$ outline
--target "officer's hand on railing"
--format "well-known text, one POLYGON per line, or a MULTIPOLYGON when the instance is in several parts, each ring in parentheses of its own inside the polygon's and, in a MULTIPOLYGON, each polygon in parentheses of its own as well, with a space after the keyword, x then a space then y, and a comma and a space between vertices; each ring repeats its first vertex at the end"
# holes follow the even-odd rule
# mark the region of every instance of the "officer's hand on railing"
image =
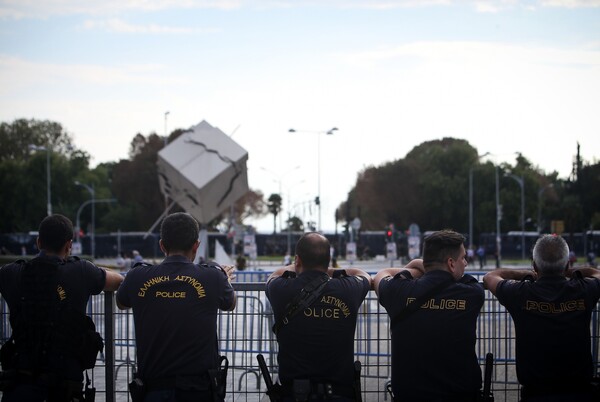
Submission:
POLYGON ((236 277, 235 272, 236 271, 235 266, 231 265, 225 265, 224 264, 223 269, 227 275, 228 279, 229 282, 233 281, 236 277))

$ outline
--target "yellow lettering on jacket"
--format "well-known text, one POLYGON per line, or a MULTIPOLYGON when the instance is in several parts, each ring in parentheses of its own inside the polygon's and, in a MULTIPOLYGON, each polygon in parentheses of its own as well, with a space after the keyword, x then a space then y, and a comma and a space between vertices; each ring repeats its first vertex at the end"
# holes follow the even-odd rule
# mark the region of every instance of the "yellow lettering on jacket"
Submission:
POLYGON ((189 276, 179 275, 174 279, 177 281, 181 281, 189 284, 195 289, 198 296, 198 298, 202 298, 206 296, 206 292, 202 284, 196 279, 189 276))
POLYGON ((307 317, 319 318, 334 319, 340 319, 340 309, 334 308, 311 307, 304 309, 304 315, 307 317))
POLYGON ((320 302, 323 303, 332 305, 337 308, 341 310, 343 314, 346 318, 351 315, 349 308, 346 303, 342 300, 333 296, 322 296, 320 302))
POLYGON ((186 292, 171 292, 161 291, 157 291, 155 294, 156 297, 165 298, 185 298, 186 296, 186 292))
POLYGON ((57 292, 61 301, 66 299, 66 293, 63 287, 59 285, 57 288, 57 292))
POLYGON ((140 297, 145 297, 145 294, 148 289, 153 286, 160 283, 164 282, 169 281, 170 278, 167 274, 166 276, 162 276, 154 277, 144 283, 144 284, 140 289, 138 293, 139 298, 140 297))
POLYGON ((558 303, 545 302, 526 300, 525 305, 525 310, 530 311, 535 311, 543 313, 552 314, 557 314, 565 312, 581 311, 585 311, 585 299, 577 299, 558 303))
MULTIPOLYGON (((430 299, 420 306, 421 309, 440 310, 465 310, 467 305, 467 301, 462 299, 440 299, 438 300, 434 299, 430 299)), ((407 298, 407 305, 415 301, 417 298, 407 298)))

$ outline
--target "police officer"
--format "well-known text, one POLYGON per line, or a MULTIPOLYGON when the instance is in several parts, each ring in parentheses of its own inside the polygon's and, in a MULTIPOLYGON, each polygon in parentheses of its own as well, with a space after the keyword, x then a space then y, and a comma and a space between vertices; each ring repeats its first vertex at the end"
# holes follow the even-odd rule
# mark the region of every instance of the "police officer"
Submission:
POLYGON ((359 269, 329 270, 330 254, 330 243, 322 234, 311 232, 302 236, 297 243, 294 264, 277 270, 268 277, 266 293, 274 312, 276 333, 279 346, 278 352, 280 392, 284 400, 325 400, 352 401, 358 398, 356 384, 358 377, 354 369, 354 335, 358 310, 371 286, 371 276, 359 269), (291 304, 297 306, 295 313, 290 311, 291 304))
POLYGON ((379 301, 386 309, 391 318, 392 360, 392 390, 396 401, 477 401, 481 382, 481 372, 475 351, 476 335, 476 321, 484 300, 483 289, 476 279, 464 273, 467 262, 463 235, 452 231, 444 230, 432 233, 424 239, 423 259, 412 260, 405 268, 390 268, 379 271, 374 280, 374 288, 378 295, 379 301))
POLYGON ((7 388, 3 390, 3 402, 39 401, 60 402, 82 399, 83 378, 80 351, 76 346, 81 345, 84 328, 81 326, 89 296, 99 294, 102 290, 115 291, 123 279, 121 275, 98 267, 88 261, 69 256, 72 247, 73 223, 63 215, 56 214, 44 218, 39 227, 37 245, 40 253, 28 263, 21 259, 0 269, 0 290, 9 307, 12 336, 3 349, 9 356, 2 361, 7 388))
POLYGON ((135 400, 153 401, 172 402, 186 400, 202 401, 224 400, 224 385, 221 377, 214 376, 219 364, 216 328, 217 310, 233 310, 236 302, 235 292, 230 283, 233 267, 223 268, 214 263, 198 265, 192 262, 199 247, 199 225, 193 217, 186 213, 174 213, 164 218, 160 230, 161 238, 159 244, 166 257, 161 264, 154 266, 141 263, 129 271, 117 294, 117 302, 120 309, 133 308, 136 337, 138 368, 138 380, 133 383, 131 392, 135 400), (219 387, 213 387, 215 379, 219 380, 219 387))
POLYGON ((590 326, 591 313, 600 298, 600 271, 590 267, 569 270, 569 249, 564 239, 556 235, 545 235, 538 239, 533 250, 533 270, 497 269, 484 275, 484 284, 506 308, 512 316, 516 331, 516 362, 517 378, 522 386, 521 401, 600 401, 600 395, 593 395, 590 385, 594 370, 591 353, 590 326))

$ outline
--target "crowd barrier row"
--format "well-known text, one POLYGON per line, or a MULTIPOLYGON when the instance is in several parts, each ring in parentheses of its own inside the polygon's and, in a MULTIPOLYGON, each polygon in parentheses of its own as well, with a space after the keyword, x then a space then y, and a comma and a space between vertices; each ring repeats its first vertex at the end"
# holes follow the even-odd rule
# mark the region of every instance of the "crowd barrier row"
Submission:
MULTIPOLYGON (((268 401, 256 359, 257 353, 264 355, 271 374, 277 376, 277 342, 272 332, 273 318, 272 311, 265 295, 265 281, 268 273, 257 271, 247 272, 238 272, 234 287, 238 296, 237 308, 231 312, 221 312, 218 317, 218 335, 221 354, 226 355, 230 363, 227 388, 227 401, 268 401)), ((126 385, 132 380, 136 359, 135 336, 131 310, 120 311, 115 307, 114 292, 105 292, 92 298, 88 306, 88 313, 94 320, 105 341, 105 350, 99 357, 96 367, 89 372, 97 392, 96 398, 97 402, 130 401, 126 385)), ((391 346, 388 315, 378 302, 375 293, 370 291, 360 309, 355 333, 355 356, 362 364, 361 383, 364 401, 386 401, 391 400, 385 389, 390 380, 391 346)), ((496 363, 492 372, 492 388, 496 401, 518 401, 519 388, 515 371, 515 333, 511 317, 490 292, 486 290, 486 298, 477 322, 477 338, 476 351, 483 369, 486 353, 492 352, 496 363)), ((592 353, 597 373, 599 368, 598 351, 600 341, 598 313, 597 308, 592 315, 592 353)), ((7 305, 2 300, 0 326, 1 342, 5 342, 10 336, 7 305)), ((481 279, 482 272, 471 273, 481 279)), ((324 342, 335 342, 335 339, 325 339, 324 342)))

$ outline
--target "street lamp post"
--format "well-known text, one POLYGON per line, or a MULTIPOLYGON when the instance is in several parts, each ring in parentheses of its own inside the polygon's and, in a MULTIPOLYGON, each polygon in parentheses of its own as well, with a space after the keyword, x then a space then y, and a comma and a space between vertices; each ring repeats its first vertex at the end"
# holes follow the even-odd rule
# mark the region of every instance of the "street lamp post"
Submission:
POLYGON ((539 189, 538 194, 538 211, 537 224, 537 228, 538 234, 541 234, 542 228, 542 195, 546 189, 550 188, 554 186, 552 183, 549 183, 539 189))
POLYGON ((497 165, 495 165, 495 176, 496 198, 496 267, 499 268, 501 264, 501 238, 500 225, 501 215, 502 215, 500 202, 499 191, 499 169, 497 165))
POLYGON ((317 133, 317 174, 317 196, 318 204, 317 202, 318 212, 318 218, 317 231, 321 231, 321 190, 320 165, 321 161, 320 152, 320 134, 333 135, 334 131, 338 131, 338 127, 334 127, 327 131, 316 131, 298 130, 291 128, 288 131, 291 133, 301 132, 310 133, 317 133))
POLYGON ((166 147, 168 143, 167 128, 167 116, 171 113, 168 111, 167 110, 164 114, 164 146, 166 147))
MULTIPOLYGON (((82 203, 78 209, 76 216, 76 242, 79 243, 80 239, 80 214, 84 207, 90 204, 94 205, 97 203, 108 203, 117 202, 117 199, 97 199, 93 198, 82 203)), ((94 252, 95 246, 94 242, 93 231, 92 233, 92 255, 94 252)))
MULTIPOLYGON (((474 167, 472 166, 469 170, 469 246, 472 250, 473 246, 473 171, 474 167)), ((489 155, 489 152, 487 152, 478 156, 478 161, 485 156, 489 155)))
MULTIPOLYGON (((86 184, 80 182, 75 180, 75 185, 81 186, 87 189, 91 195, 92 211, 92 219, 91 242, 91 250, 92 258, 95 258, 95 192, 94 185, 90 186, 86 184)), ((80 230, 79 223, 79 217, 77 217, 77 239, 79 242, 79 234, 80 230)))
POLYGON ((522 260, 526 259, 525 258, 525 217, 524 219, 525 211, 524 213, 525 208, 524 197, 525 197, 524 192, 524 180, 523 176, 517 176, 513 174, 508 174, 507 176, 515 180, 519 184, 521 191, 521 238, 522 260))
POLYGON ((46 162, 47 184, 47 214, 48 216, 52 215, 51 190, 51 180, 50 159, 50 155, 51 151, 49 146, 38 146, 30 143, 29 148, 30 150, 41 151, 46 151, 46 162))

